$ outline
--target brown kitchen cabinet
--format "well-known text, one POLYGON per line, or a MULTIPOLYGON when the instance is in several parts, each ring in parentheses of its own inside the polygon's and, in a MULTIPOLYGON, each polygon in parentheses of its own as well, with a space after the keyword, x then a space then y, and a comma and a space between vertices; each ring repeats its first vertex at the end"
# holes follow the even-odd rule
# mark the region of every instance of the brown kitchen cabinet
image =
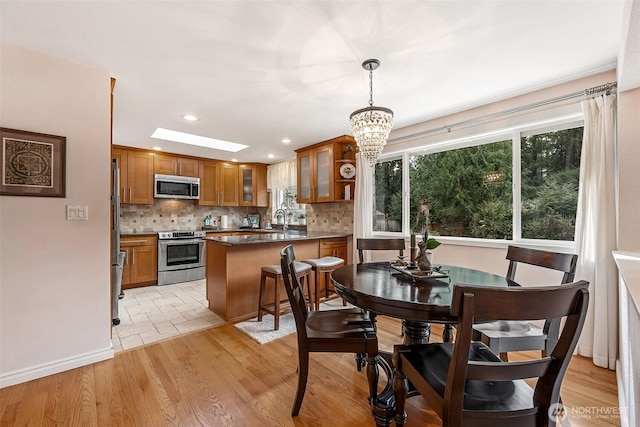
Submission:
POLYGON ((112 147, 112 157, 117 158, 120 170, 120 202, 123 204, 153 204, 154 200, 153 195, 154 156, 153 153, 142 151, 112 147))
POLYGON ((214 160, 207 161, 201 160, 199 164, 200 190, 200 198, 196 200, 196 204, 206 206, 217 206, 219 202, 218 183, 219 185, 218 166, 218 162, 214 160))
POLYGON ((339 137, 297 150, 297 167, 298 203, 315 203, 351 200, 355 190, 355 180, 343 180, 339 172, 341 166, 345 163, 355 164, 355 151, 345 149, 349 144, 353 149, 356 144, 352 137, 344 135, 339 137), (349 198, 345 198, 345 187, 349 185, 349 198))
POLYGON ((331 256, 341 258, 345 260, 345 264, 349 263, 348 262, 347 241, 347 237, 339 237, 335 238, 321 239, 319 242, 319 256, 322 257, 327 256, 331 256))
POLYGON ((160 154, 154 154, 154 173, 157 174, 173 175, 191 177, 199 177, 199 161, 196 159, 160 154))
POLYGON ((126 236, 121 238, 120 243, 120 250, 126 252, 126 256, 123 271, 122 285, 123 289, 127 289, 157 284, 157 236, 126 236))
POLYGON ((239 199, 238 206, 259 206, 264 207, 268 206, 268 198, 266 186, 266 178, 267 166, 264 164, 239 164, 238 169, 239 199))
POLYGON ((267 165, 262 163, 240 164, 211 159, 182 157, 178 155, 163 154, 118 146, 112 146, 112 157, 119 160, 121 178, 120 183, 120 203, 125 204, 154 204, 154 174, 176 175, 200 178, 200 199, 196 200, 195 204, 206 206, 228 206, 232 207, 245 206, 268 207, 268 195, 266 185, 266 177, 267 165))
POLYGON ((220 162, 218 168, 219 177, 218 186, 218 198, 220 206, 238 206, 239 202, 238 165, 233 163, 220 162))

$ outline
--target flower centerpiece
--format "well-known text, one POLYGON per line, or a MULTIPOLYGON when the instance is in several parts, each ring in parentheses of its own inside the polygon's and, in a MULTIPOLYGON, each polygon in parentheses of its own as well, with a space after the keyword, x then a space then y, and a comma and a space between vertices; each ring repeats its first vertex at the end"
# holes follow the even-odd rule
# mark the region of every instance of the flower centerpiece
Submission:
POLYGON ((416 258, 416 262, 420 271, 429 271, 431 268, 430 251, 436 249, 441 243, 435 239, 427 237, 429 232, 425 231, 423 240, 418 243, 419 253, 416 258))
POLYGON ((429 216, 432 205, 423 200, 418 203, 418 211, 415 220, 414 226, 416 229, 420 229, 425 233, 422 241, 418 243, 419 252, 415 261, 421 271, 429 271, 431 268, 430 251, 436 249, 441 243, 435 239, 428 237, 429 216))

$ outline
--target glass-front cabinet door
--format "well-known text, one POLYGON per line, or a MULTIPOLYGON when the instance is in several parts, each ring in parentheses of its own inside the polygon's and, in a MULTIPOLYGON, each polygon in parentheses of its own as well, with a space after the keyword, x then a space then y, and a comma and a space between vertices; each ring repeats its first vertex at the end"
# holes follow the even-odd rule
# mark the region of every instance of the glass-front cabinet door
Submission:
POLYGON ((324 147, 315 148, 315 170, 316 192, 314 200, 316 202, 328 202, 334 200, 333 193, 334 188, 333 181, 333 145, 328 145, 324 147))
POLYGON ((312 165, 313 150, 308 150, 308 151, 298 153, 298 195, 297 199, 298 203, 310 203, 314 201, 313 198, 312 178, 313 174, 312 165))
POLYGON ((330 143, 321 145, 317 144, 312 148, 297 151, 298 169, 297 189, 298 193, 297 198, 297 203, 334 202, 334 144, 330 143))
POLYGON ((239 165, 239 182, 240 186, 239 190, 240 194, 240 206, 255 206, 256 185, 255 172, 255 168, 249 165, 239 165))
POLYGON ((242 169, 242 204, 249 204, 253 205, 254 201, 253 194, 254 194, 253 187, 253 169, 242 169))

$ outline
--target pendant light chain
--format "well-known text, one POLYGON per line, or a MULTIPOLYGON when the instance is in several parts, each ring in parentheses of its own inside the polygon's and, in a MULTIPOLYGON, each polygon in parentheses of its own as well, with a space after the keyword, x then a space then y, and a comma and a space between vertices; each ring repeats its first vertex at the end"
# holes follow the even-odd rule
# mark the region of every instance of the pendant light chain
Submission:
POLYGON ((371 67, 370 66, 369 73, 370 85, 370 89, 369 96, 370 94, 369 106, 373 106, 373 79, 372 81, 373 71, 371 67))

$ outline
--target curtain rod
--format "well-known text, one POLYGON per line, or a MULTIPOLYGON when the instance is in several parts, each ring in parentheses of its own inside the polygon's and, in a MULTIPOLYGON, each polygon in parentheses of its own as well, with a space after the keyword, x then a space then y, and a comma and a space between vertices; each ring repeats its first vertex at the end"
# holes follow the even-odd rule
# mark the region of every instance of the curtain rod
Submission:
POLYGON ((449 132, 454 128, 468 125, 513 114, 548 105, 583 96, 590 97, 594 97, 604 93, 608 95, 617 90, 617 82, 613 82, 593 87, 580 91, 541 101, 486 115, 448 125, 443 126, 391 139, 387 142, 397 142, 443 131, 449 132))

